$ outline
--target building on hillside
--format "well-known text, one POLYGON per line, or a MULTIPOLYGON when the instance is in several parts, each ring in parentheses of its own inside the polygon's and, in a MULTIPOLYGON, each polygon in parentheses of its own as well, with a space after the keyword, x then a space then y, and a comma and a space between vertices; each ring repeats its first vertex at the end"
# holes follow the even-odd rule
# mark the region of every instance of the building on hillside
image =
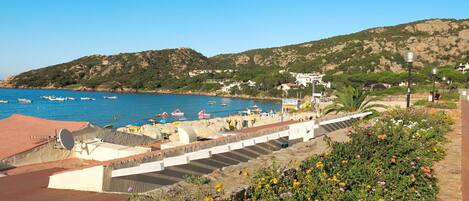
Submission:
POLYGON ((467 71, 469 71, 469 63, 463 64, 464 63, 460 63, 458 67, 457 65, 457 70, 462 71, 460 72, 465 73, 467 71))
POLYGON ((311 73, 294 73, 290 72, 291 75, 296 79, 295 83, 299 86, 307 87, 307 85, 313 83, 313 81, 317 83, 315 84, 321 85, 327 88, 329 88, 331 87, 331 83, 329 82, 323 82, 322 79, 324 75, 325 74, 311 73))

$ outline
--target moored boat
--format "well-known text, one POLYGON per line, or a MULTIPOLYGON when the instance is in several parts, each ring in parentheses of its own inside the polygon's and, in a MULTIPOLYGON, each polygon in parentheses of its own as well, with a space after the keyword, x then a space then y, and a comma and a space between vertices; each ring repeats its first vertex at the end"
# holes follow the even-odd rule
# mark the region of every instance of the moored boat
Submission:
POLYGON ((117 96, 104 96, 104 99, 107 99, 114 100, 118 98, 117 96))
POLYGON ((216 103, 216 101, 208 101, 208 104, 211 105, 217 104, 216 103))
POLYGON ((24 104, 28 104, 32 103, 32 100, 24 98, 19 98, 16 100, 20 103, 24 104))
POLYGON ((177 109, 170 114, 173 116, 179 117, 184 116, 184 112, 180 111, 182 110, 177 109))
POLYGON ((162 112, 164 113, 156 114, 157 117, 163 118, 167 118, 169 116, 167 112, 162 112))
POLYGON ((227 107, 229 105, 225 103, 221 103, 220 106, 223 107, 227 107))
POLYGON ((206 113, 206 111, 205 110, 201 110, 198 114, 198 118, 201 119, 207 119, 211 117, 211 114, 206 113))
POLYGON ((7 104, 9 102, 6 100, 0 100, 0 104, 7 104))
POLYGON ((95 100, 95 98, 87 97, 81 97, 80 100, 90 101, 91 100, 95 100))

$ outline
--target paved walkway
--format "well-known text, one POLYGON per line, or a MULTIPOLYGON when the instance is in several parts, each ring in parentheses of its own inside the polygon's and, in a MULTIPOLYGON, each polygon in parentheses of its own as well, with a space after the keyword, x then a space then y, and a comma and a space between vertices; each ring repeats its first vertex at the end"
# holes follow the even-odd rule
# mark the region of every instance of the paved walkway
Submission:
POLYGON ((462 173, 462 197, 464 201, 469 201, 469 101, 461 101, 461 111, 462 139, 462 144, 461 148, 462 154, 462 169, 461 167, 462 173))
POLYGON ((123 201, 128 199, 128 195, 98 193, 90 192, 67 190, 48 189, 47 187, 49 178, 50 175, 56 172, 63 171, 63 168, 52 168, 38 171, 10 176, 2 177, 0 179, 0 200, 19 201, 65 201, 63 200, 72 201, 123 201))

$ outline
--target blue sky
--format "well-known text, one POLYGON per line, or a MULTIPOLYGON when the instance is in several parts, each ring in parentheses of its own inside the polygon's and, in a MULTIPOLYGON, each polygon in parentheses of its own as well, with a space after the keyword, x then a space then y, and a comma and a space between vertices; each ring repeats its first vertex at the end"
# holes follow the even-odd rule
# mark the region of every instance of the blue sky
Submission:
POLYGON ((190 47, 208 56, 224 53, 238 52, 254 48, 278 46, 315 40, 341 34, 347 34, 371 27, 392 25, 430 18, 469 18, 469 0, 432 1, 424 0, 395 0, 386 2, 375 0, 323 1, 303 0, 173 0, 9 0, 0 0, 0 79, 31 69, 69 61, 79 57, 94 54, 112 54, 165 48, 190 47))

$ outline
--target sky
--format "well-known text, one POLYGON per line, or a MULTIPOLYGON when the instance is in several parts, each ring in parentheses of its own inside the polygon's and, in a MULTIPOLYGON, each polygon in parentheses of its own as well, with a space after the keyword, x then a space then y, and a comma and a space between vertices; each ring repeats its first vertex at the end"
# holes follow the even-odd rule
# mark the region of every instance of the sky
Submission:
POLYGON ((316 40, 342 34, 347 34, 373 27, 395 25, 412 21, 433 18, 449 18, 464 19, 469 18, 469 0, 397 0, 389 1, 367 0, 329 0, 325 1, 303 0, 92 0, 0 0, 0 79, 29 70, 66 62, 84 56, 95 54, 111 54, 182 47, 190 47, 207 56, 212 56, 223 53, 233 53, 255 48, 273 47, 316 40))

